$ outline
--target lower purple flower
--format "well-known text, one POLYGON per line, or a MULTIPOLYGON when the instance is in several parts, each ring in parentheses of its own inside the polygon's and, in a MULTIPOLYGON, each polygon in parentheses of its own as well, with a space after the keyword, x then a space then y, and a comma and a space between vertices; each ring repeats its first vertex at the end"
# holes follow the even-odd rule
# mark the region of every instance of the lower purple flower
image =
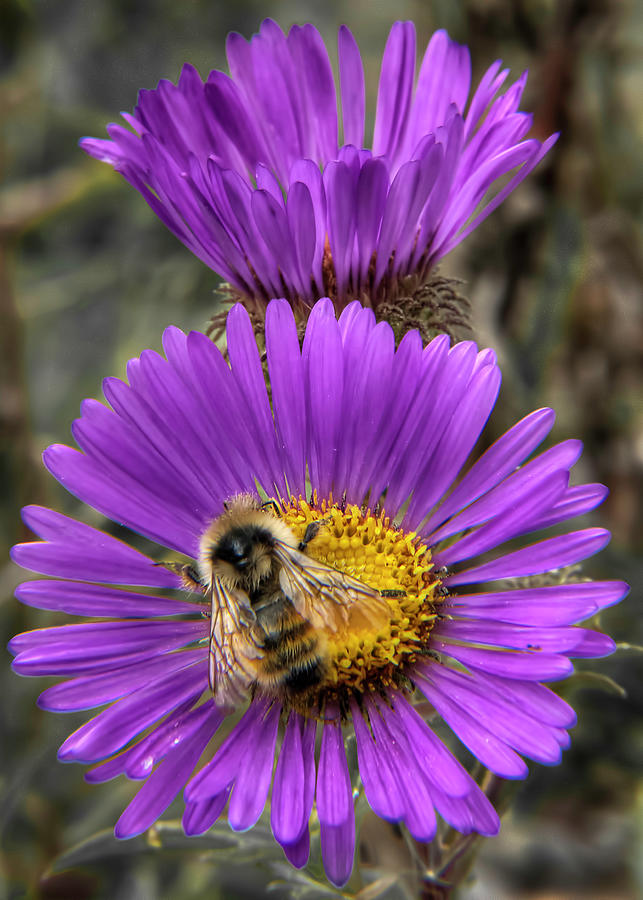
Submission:
MULTIPOLYGON (((241 831, 254 826, 269 800, 272 831, 293 866, 304 866, 309 854, 309 822, 316 807, 324 865, 330 882, 342 886, 352 871, 355 842, 353 791, 343 741, 350 729, 355 733, 360 776, 369 805, 383 819, 404 824, 415 840, 430 841, 436 833, 436 813, 462 833, 496 834, 500 822, 489 800, 417 711, 415 699, 426 700, 484 766, 503 778, 523 778, 528 771, 523 756, 550 765, 558 763, 575 720, 573 709, 540 682, 562 679, 572 671, 571 657, 602 657, 615 647, 609 637, 573 625, 621 599, 627 588, 621 581, 517 585, 504 582, 572 565, 602 549, 610 537, 604 529, 588 528, 502 548, 508 541, 550 528, 596 507, 607 493, 600 484, 569 485, 569 472, 581 453, 580 442, 567 440, 531 457, 553 426, 554 412, 543 408, 522 419, 462 473, 496 400, 501 377, 492 352, 438 338, 425 348, 416 333, 407 334, 396 350, 391 328, 354 303, 337 320, 329 300, 315 304, 301 349, 292 310, 284 300, 268 305, 266 336, 270 397, 248 315, 239 305, 228 316, 229 365, 205 335, 169 328, 164 335, 165 359, 148 350, 128 364, 128 382, 106 378, 103 391, 111 408, 88 399, 72 431, 81 451, 54 444, 43 454, 46 467, 67 489, 107 517, 161 545, 155 560, 101 531, 41 507, 26 507, 24 521, 43 541, 15 546, 13 560, 52 579, 25 582, 16 592, 21 602, 93 620, 20 634, 10 644, 18 674, 68 677, 40 695, 41 707, 59 712, 107 706, 62 743, 59 759, 96 764, 85 777, 98 783, 122 774, 145 782, 115 826, 119 838, 147 830, 185 787, 183 826, 188 835, 205 833, 226 809, 231 828, 241 831), (203 543, 230 497, 258 492, 275 503, 255 512, 305 544, 306 558, 363 587, 385 605, 385 619, 371 620, 357 590, 345 624, 325 629, 324 617, 335 600, 332 584, 313 599, 308 620, 297 613, 324 670, 297 702, 285 688, 289 673, 285 662, 272 690, 266 672, 278 657, 273 645, 255 644, 254 675, 229 674, 248 688, 235 723, 231 704, 216 705, 210 669, 224 666, 211 639, 211 585, 202 583, 203 543), (214 735, 219 744, 194 773, 214 735)), ((233 646, 246 626, 226 637, 233 646)))

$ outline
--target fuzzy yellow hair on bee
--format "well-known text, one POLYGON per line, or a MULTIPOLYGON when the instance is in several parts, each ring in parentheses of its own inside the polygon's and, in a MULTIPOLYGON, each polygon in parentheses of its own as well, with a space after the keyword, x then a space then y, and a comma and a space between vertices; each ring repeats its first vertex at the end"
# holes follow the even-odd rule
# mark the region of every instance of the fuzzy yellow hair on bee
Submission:
POLYGON ((347 624, 354 610, 376 621, 384 621, 388 608, 380 593, 357 579, 315 559, 306 552, 308 547, 325 523, 323 518, 310 523, 301 541, 278 515, 279 507, 275 504, 263 504, 251 494, 240 494, 227 501, 223 514, 214 520, 201 539, 198 564, 200 580, 211 600, 209 676, 215 702, 220 705, 237 705, 254 690, 279 698, 286 707, 304 711, 309 709, 333 678, 325 635, 347 624))

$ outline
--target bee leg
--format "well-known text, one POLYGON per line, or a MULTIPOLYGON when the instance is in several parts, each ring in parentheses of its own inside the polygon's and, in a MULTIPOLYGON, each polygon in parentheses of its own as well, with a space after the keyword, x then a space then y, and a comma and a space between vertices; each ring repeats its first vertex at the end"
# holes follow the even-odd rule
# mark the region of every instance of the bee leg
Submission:
POLYGON ((270 508, 275 516, 276 518, 281 518, 281 510, 278 504, 275 500, 271 499, 261 504, 261 509, 264 510, 270 508))
POLYGON ((403 590, 391 589, 386 589, 379 592, 382 597, 388 597, 392 598, 403 597, 407 595, 407 592, 403 590))
POLYGON ((185 580, 189 581, 204 587, 201 581, 200 575, 198 571, 195 566, 190 565, 186 565, 182 567, 182 568, 180 573, 185 580))
POLYGON ((206 587, 201 580, 201 577, 196 567, 190 564, 185 564, 177 562, 156 562, 154 566, 162 566, 180 577, 183 582, 183 588, 201 594, 205 593, 206 587))
POLYGON ((298 547, 299 552, 305 552, 307 546, 316 536, 322 526, 326 524, 327 519, 318 519, 320 520, 315 520, 309 523, 304 534, 304 536, 298 547))

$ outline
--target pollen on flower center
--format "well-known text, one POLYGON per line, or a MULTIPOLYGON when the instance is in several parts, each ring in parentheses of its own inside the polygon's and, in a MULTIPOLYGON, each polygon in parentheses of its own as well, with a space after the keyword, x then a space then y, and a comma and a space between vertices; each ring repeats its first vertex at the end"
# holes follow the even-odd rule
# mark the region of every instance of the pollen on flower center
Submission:
POLYGON ((323 520, 324 524, 305 550, 310 556, 354 577, 381 592, 389 610, 389 622, 375 626, 365 619, 352 620, 335 632, 328 632, 326 639, 332 669, 330 695, 336 689, 339 701, 346 700, 346 692, 376 691, 393 684, 399 685, 405 681, 405 665, 414 662, 418 654, 426 651, 429 635, 443 597, 429 550, 415 532, 404 532, 393 527, 384 513, 376 514, 353 505, 340 506, 326 501, 311 505, 301 498, 283 507, 283 519, 297 537, 302 538, 311 521, 323 520))

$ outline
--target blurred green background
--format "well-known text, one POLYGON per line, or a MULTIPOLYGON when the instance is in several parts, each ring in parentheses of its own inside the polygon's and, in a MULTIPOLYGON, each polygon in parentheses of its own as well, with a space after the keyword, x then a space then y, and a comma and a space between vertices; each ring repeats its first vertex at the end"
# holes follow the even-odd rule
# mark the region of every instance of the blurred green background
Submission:
MULTIPOLYGON (((66 441, 81 398, 99 395, 103 375, 123 375, 125 360, 149 346, 158 348, 166 324, 202 328, 215 310, 217 278, 168 233, 137 194, 106 166, 85 157, 76 144, 81 135, 103 136, 105 124, 134 106, 137 90, 176 76, 187 59, 205 76, 211 68, 225 68, 224 39, 230 29, 249 37, 268 14, 283 27, 312 20, 334 53, 337 26, 346 22, 355 32, 365 60, 372 117, 381 53, 393 19, 412 18, 423 49, 433 29, 443 27, 472 50, 475 79, 499 56, 516 76, 527 66, 531 72, 523 107, 536 112, 533 134, 541 139, 558 129, 563 136, 543 164, 495 214, 442 263, 442 274, 466 279, 479 342, 497 348, 505 383, 487 440, 533 408, 552 404, 558 412, 554 438, 581 437, 586 447, 576 478, 609 484, 611 497, 591 521, 613 530, 612 546, 585 568, 594 577, 626 578, 634 587, 626 603, 604 614, 600 625, 622 643, 641 644, 641 471, 643 463, 643 402, 640 389, 643 331, 641 226, 643 117, 643 7, 627 0, 407 0, 341 3, 186 0, 0 0, 0 171, 0 399, 1 559, 12 542, 26 538, 17 510, 36 501, 90 519, 42 470, 39 454, 50 441, 66 441)), ((626 647, 564 688, 580 714, 571 749, 558 769, 533 766, 498 839, 487 841, 462 898, 630 898, 643 894, 643 789, 641 785, 643 656, 626 647)), ((121 844, 104 837, 86 864, 53 873, 52 861, 91 834, 111 827, 134 790, 131 784, 84 785, 81 768, 56 763, 56 747, 84 717, 47 715, 34 705, 45 680, 20 679, 9 671, 7 657, 0 688, 2 741, 0 898, 229 898, 261 896, 274 873, 268 866, 248 866, 249 849, 211 850, 192 844, 160 853, 144 842, 121 844)), ((0 563, 1 624, 6 635, 56 621, 53 616, 18 606, 11 593, 20 576, 10 562, 0 563)), ((389 833, 377 830, 369 838, 369 859, 390 851, 389 833)))

